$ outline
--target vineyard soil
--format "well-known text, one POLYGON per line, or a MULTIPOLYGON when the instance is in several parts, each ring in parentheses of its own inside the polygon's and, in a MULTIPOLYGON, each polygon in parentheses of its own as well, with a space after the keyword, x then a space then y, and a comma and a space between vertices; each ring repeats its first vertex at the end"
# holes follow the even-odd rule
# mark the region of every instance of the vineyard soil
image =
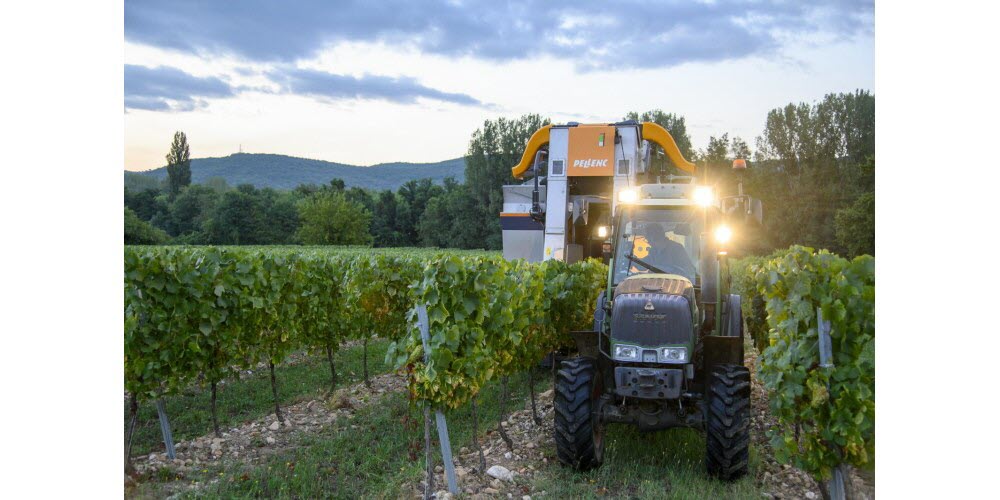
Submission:
MULTIPOLYGON (((359 381, 326 399, 321 383, 309 397, 304 396, 286 410, 293 423, 271 431, 275 418, 267 414, 238 426, 224 441, 215 440, 207 426, 205 436, 179 444, 180 463, 166 463, 161 453, 136 460, 141 473, 138 486, 127 491, 129 497, 203 496, 212 497, 255 496, 374 496, 379 497, 420 496, 423 481, 421 412, 408 403, 402 378, 395 374, 375 376, 371 393, 359 381)), ((504 481, 482 474, 472 439, 471 407, 464 407, 448 414, 462 491, 471 497, 521 495, 556 497, 662 497, 665 492, 675 497, 820 498, 818 485, 802 471, 777 464, 769 453, 763 429, 773 424, 759 383, 754 382, 753 443, 750 476, 733 484, 708 479, 702 467, 704 440, 698 433, 684 429, 645 435, 627 428, 610 428, 604 467, 587 473, 573 473, 557 463, 552 435, 552 384, 546 372, 538 372, 535 377, 541 426, 533 424, 525 376, 511 377, 511 407, 517 408, 506 421, 505 428, 514 441, 514 451, 509 451, 497 432, 499 383, 489 383, 479 397, 480 437, 488 467, 499 465, 513 472, 513 481, 504 481)), ((300 363, 323 375, 322 355, 300 363)), ((446 483, 439 467, 434 489, 443 489, 446 483)), ((748 349, 748 362, 756 361, 756 352, 748 349)), ((374 356, 372 366, 378 369, 384 365, 374 356)), ((440 467, 440 457, 435 450, 436 464, 440 467)))
MULTIPOLYGON (((219 424, 224 430, 273 413, 273 402, 266 363, 261 363, 256 370, 242 372, 239 380, 229 380, 219 386, 218 393, 219 424)), ((289 405, 312 398, 330 386, 330 376, 325 354, 313 356, 298 352, 276 368, 276 373, 282 405, 289 405)), ((165 398, 165 404, 175 441, 179 442, 207 434, 212 431, 208 388, 195 385, 178 395, 165 398)), ((141 404, 132 449, 133 457, 165 450, 154 403, 141 404)), ((362 347, 359 342, 345 343, 335 358, 338 365, 338 385, 350 385, 362 379, 362 347)), ((388 342, 382 339, 369 343, 369 364, 376 373, 383 373, 386 369, 382 362, 388 342)), ((129 420, 127 401, 124 410, 126 424, 129 420)))

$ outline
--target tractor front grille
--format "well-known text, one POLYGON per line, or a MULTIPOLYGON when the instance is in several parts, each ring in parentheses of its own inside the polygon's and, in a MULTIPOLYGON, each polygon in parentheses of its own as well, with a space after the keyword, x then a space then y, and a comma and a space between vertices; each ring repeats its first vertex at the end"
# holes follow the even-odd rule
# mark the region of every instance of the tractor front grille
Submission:
POLYGON ((692 320, 692 309, 686 296, 661 293, 626 293, 615 296, 612 314, 611 336, 613 341, 647 347, 654 347, 669 344, 685 344, 691 342, 693 333, 692 320))

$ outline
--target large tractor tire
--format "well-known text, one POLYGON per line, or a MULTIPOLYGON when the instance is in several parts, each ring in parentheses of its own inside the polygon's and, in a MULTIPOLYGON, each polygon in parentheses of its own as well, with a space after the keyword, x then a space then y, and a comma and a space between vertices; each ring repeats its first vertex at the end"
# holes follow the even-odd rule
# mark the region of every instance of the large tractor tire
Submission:
POLYGON ((709 474, 727 481, 738 479, 747 473, 748 468, 750 433, 749 419, 750 415, 750 372, 745 366, 725 364, 716 366, 710 376, 706 422, 706 465, 709 474))
POLYGON ((599 466, 603 458, 603 428, 596 420, 594 409, 599 393, 598 389, 600 383, 595 367, 595 361, 590 358, 573 358, 563 360, 557 373, 555 384, 554 404, 555 410, 555 438, 558 457, 561 462, 577 470, 586 470, 599 466))

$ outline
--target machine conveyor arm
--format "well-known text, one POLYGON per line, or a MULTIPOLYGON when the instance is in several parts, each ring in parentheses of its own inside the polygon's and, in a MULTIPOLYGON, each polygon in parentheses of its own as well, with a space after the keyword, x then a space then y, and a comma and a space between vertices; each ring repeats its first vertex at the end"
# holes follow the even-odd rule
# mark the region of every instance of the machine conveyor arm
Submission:
POLYGON ((530 138, 519 163, 511 169, 514 177, 520 179, 525 171, 527 171, 533 164, 536 152, 543 146, 549 142, 549 132, 552 125, 545 125, 536 131, 530 138))
POLYGON ((695 164, 688 161, 683 157, 676 143, 668 131, 658 124, 653 122, 642 122, 642 138, 660 146, 676 167, 690 173, 695 173, 695 164))

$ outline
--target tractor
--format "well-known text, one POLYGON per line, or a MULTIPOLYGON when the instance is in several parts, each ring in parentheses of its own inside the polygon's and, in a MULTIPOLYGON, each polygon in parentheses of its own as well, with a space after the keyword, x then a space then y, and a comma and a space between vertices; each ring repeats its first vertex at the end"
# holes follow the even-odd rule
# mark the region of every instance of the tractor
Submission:
MULTIPOLYGON (((546 126, 533 135, 513 175, 528 182, 504 187, 504 211, 501 215, 505 258, 513 259, 574 261, 598 257, 609 264, 607 287, 598 294, 592 330, 571 332, 579 355, 561 360, 555 373, 555 439, 560 462, 581 471, 602 465, 606 429, 609 424, 628 424, 646 432, 685 426, 705 431, 707 473, 730 481, 747 474, 749 453, 750 375, 744 364, 744 330, 740 296, 731 293, 727 259, 734 236, 733 227, 749 228, 763 216, 760 202, 743 193, 742 176, 737 194, 720 198, 711 184, 694 176, 696 166, 684 159, 669 133, 656 123, 628 121, 610 124, 546 126), (665 172, 666 162, 654 162, 654 144, 684 176, 665 172)), ((744 160, 733 162, 738 176, 747 167, 744 160)))

